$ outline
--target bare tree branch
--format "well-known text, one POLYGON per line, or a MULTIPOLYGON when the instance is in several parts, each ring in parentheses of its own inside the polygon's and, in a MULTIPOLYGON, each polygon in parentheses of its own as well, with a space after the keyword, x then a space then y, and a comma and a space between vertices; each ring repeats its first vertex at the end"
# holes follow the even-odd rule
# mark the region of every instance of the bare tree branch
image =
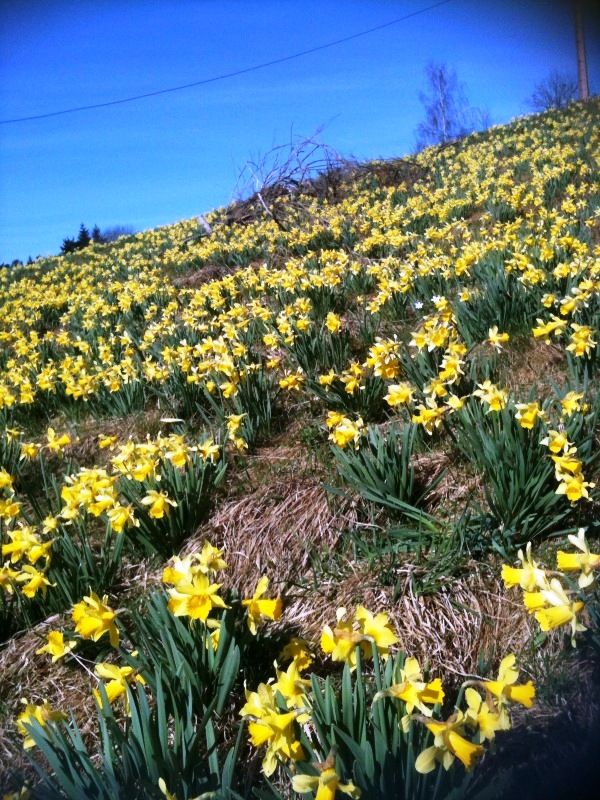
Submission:
POLYGON ((425 69, 428 91, 419 93, 419 99, 425 109, 425 120, 417 125, 417 151, 430 144, 445 144, 475 131, 484 129, 489 126, 489 112, 468 105, 464 84, 459 82, 455 70, 442 62, 429 61, 425 69))
POLYGON ((554 69, 545 79, 535 86, 533 93, 526 101, 527 104, 532 111, 541 112, 552 109, 560 109, 564 108, 577 97, 578 87, 577 79, 567 74, 561 73, 554 69))

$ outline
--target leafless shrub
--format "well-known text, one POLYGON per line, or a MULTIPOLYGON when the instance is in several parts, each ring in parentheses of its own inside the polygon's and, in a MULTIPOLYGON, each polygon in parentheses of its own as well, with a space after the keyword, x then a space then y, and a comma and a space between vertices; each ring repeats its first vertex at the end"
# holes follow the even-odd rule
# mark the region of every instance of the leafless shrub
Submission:
POLYGON ((251 222, 262 210, 282 229, 287 230, 286 213, 291 206, 296 210, 301 209, 307 199, 317 197, 339 200, 342 184, 348 181, 358 163, 354 159, 341 157, 333 148, 319 141, 321 128, 308 138, 291 136, 289 142, 274 147, 265 154, 249 159, 240 172, 234 192, 235 199, 228 211, 226 222, 230 224, 251 222))
POLYGON ((541 112, 552 109, 562 109, 567 107, 569 103, 576 99, 578 91, 578 84, 575 77, 553 70, 544 80, 537 84, 532 94, 527 100, 527 104, 532 111, 541 112))
POLYGON ((228 209, 225 220, 225 224, 247 224, 256 220, 261 213, 266 213, 284 231, 294 222, 290 218, 290 212, 306 211, 312 199, 325 200, 330 203, 338 203, 345 197, 350 186, 360 180, 373 178, 382 186, 412 185, 426 174, 425 169, 409 159, 396 158, 359 163, 354 157, 343 157, 329 146, 319 141, 321 128, 308 138, 292 137, 288 143, 274 147, 264 155, 250 159, 240 172, 234 192, 234 200, 228 209))

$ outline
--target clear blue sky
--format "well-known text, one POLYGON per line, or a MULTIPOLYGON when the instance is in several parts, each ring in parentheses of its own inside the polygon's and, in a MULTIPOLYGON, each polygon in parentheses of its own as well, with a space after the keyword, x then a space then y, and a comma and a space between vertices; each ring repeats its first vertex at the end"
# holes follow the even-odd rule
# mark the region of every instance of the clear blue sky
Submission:
MULTIPOLYGON (((488 109, 493 123, 503 123, 527 111, 525 99, 552 68, 576 74, 573 9, 571 0, 450 0, 443 5, 359 38, 286 62, 197 87, 119 105, 0 126, 0 262, 58 253, 63 238, 76 235, 81 223, 102 228, 123 224, 141 230, 187 218, 229 202, 240 170, 248 159, 290 139, 290 133, 308 136, 325 124, 322 140, 341 153, 363 159, 406 155, 414 149, 416 124, 424 117, 417 91, 425 87, 423 70, 428 60, 445 61, 465 84, 469 103, 488 109)), ((435 0, 83 0, 0 0, 0 120, 43 114, 130 97, 242 70, 352 35, 430 6, 435 0)), ((600 23, 596 0, 587 0, 586 41, 591 91, 600 91, 600 23)))

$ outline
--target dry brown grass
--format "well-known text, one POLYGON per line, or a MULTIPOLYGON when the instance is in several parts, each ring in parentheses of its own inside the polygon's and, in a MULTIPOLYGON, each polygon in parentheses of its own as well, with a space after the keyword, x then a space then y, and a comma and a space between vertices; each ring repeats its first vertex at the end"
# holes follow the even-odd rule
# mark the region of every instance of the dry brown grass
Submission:
POLYGON ((27 762, 22 751, 22 739, 16 729, 16 720, 23 709, 22 697, 35 705, 47 700, 54 710, 72 711, 84 738, 92 747, 97 735, 92 722, 94 703, 91 690, 98 684, 93 674, 93 663, 88 663, 79 657, 53 663, 47 654, 35 654, 37 650, 46 643, 46 635, 52 630, 56 630, 68 625, 66 617, 54 615, 25 632, 12 638, 4 649, 0 650, 0 703, 6 711, 0 718, 0 784, 8 769, 26 768, 27 762))
POLYGON ((267 573, 274 591, 281 590, 306 572, 310 562, 309 555, 315 546, 334 548, 342 530, 355 518, 351 502, 333 504, 329 494, 317 482, 291 477, 260 488, 253 493, 223 504, 207 524, 201 528, 185 547, 185 553, 200 548, 205 540, 225 550, 228 564, 228 582, 245 594, 252 593, 259 579, 267 573))
POLYGON ((533 390, 538 398, 542 399, 550 395, 552 390, 552 383, 563 384, 568 374, 566 356, 558 347, 530 337, 526 347, 518 346, 507 347, 503 365, 506 376, 506 387, 512 390, 518 395, 533 390))

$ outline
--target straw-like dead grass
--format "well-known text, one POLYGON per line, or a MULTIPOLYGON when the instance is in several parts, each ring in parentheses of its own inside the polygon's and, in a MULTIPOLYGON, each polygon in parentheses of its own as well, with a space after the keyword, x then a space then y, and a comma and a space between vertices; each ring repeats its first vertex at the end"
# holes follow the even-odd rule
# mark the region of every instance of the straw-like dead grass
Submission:
POLYGON ((247 595, 252 594, 260 578, 266 574, 276 592, 292 583, 308 569, 311 551, 315 546, 334 548, 344 527, 353 519, 354 512, 350 502, 333 504, 330 495, 317 482, 291 478, 262 487, 252 494, 224 503, 205 526, 186 544, 185 553, 197 550, 206 540, 225 550, 228 566, 228 583, 247 595))
POLYGON ((27 762, 22 752, 22 739, 16 729, 16 719, 23 709, 21 699, 37 704, 47 700, 54 710, 72 711, 85 740, 93 748, 97 735, 93 721, 94 704, 92 690, 98 683, 93 674, 93 664, 88 664, 79 657, 59 661, 53 664, 49 656, 45 653, 37 655, 36 651, 46 643, 46 635, 52 630, 61 629, 65 624, 65 618, 55 614, 26 632, 12 638, 4 649, 0 650, 0 705, 3 709, 0 719, 0 765, 6 765, 6 771, 0 767, 0 787, 3 776, 8 774, 8 767, 16 771, 18 766, 25 768, 27 762))
POLYGON ((499 580, 483 576, 473 567, 473 572, 450 582, 438 592, 424 596, 417 595, 411 588, 412 565, 408 564, 400 570, 399 577, 405 580, 400 597, 394 601, 395 587, 382 586, 376 575, 369 573, 363 563, 350 565, 351 573, 343 579, 334 578, 321 584, 315 592, 311 586, 287 608, 285 618, 299 625, 304 635, 311 641, 318 642, 324 624, 334 624, 336 608, 343 607, 353 610, 359 602, 371 610, 384 611, 389 614, 391 623, 399 638, 399 647, 408 654, 417 657, 422 665, 428 663, 437 676, 455 675, 458 680, 478 673, 478 659, 480 654, 496 667, 503 656, 510 652, 520 652, 531 639, 530 619, 521 604, 509 596, 499 580))
POLYGON ((524 349, 521 344, 506 348, 505 372, 506 376, 506 387, 518 394, 525 392, 535 391, 537 397, 542 398, 550 395, 552 390, 552 383, 563 384, 568 371, 565 353, 553 344, 547 344, 540 340, 531 339, 527 341, 527 345, 524 349))

